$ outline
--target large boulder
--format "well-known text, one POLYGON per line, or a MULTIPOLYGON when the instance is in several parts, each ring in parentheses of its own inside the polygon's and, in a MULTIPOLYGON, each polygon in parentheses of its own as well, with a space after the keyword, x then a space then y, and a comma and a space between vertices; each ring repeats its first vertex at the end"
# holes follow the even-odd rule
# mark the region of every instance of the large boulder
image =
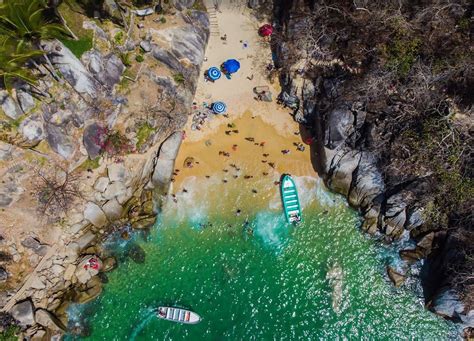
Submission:
POLYGON ((1 90, 0 91, 0 105, 5 115, 14 120, 20 117, 23 113, 21 109, 14 99, 10 96, 9 95, 7 91, 1 90))
POLYGON ((156 163, 152 179, 153 184, 159 187, 164 187, 168 185, 171 179, 174 167, 174 163, 182 141, 182 132, 175 132, 161 145, 157 162, 156 163))
POLYGON ((35 324, 34 307, 32 301, 28 299, 17 303, 11 308, 10 313, 13 317, 13 318, 19 322, 19 325, 26 328, 27 327, 35 324))
POLYGON ((23 90, 19 89, 16 94, 19 105, 21 109, 24 113, 27 113, 32 110, 35 106, 35 102, 33 97, 27 92, 23 90))
POLYGON ((57 40, 43 43, 44 47, 49 53, 50 58, 52 62, 65 78, 78 93, 89 96, 93 98, 96 98, 99 92, 100 86, 89 71, 84 66, 81 62, 70 50, 57 40))
POLYGON ((365 152, 361 152, 361 156, 357 167, 354 173, 353 185, 349 194, 348 201, 354 206, 365 209, 371 206, 374 199, 385 191, 385 184, 381 173, 377 167, 375 158, 369 153, 365 152))
POLYGON ((69 159, 73 154, 75 150, 75 146, 71 137, 64 129, 55 125, 51 124, 46 124, 45 128, 46 132, 46 139, 52 150, 53 150, 64 158, 69 159))
POLYGON ((92 202, 88 202, 86 205, 84 212, 84 218, 86 219, 95 226, 97 227, 101 227, 107 224, 107 218, 105 214, 101 208, 96 204, 92 202))
POLYGON ((115 84, 119 82, 122 74, 125 69, 125 67, 121 59, 112 53, 104 56, 97 50, 92 50, 85 53, 81 58, 88 67, 89 70, 96 80, 108 89, 111 90, 115 84))
POLYGON ((44 138, 45 134, 44 130, 43 121, 40 116, 36 115, 29 117, 22 121, 19 127, 19 131, 26 140, 31 143, 38 143, 44 138))
POLYGON ((106 131, 104 127, 95 122, 85 127, 83 135, 83 143, 85 147, 90 159, 95 159, 101 154, 105 136, 105 131, 106 131))
POLYGON ((328 148, 333 149, 337 147, 346 141, 350 134, 354 133, 354 116, 351 110, 347 108, 341 107, 343 108, 338 108, 330 112, 327 117, 327 130, 325 135, 326 139, 326 144, 328 148))
POLYGON ((50 312, 46 310, 42 309, 37 309, 35 313, 35 319, 38 324, 44 327, 54 331, 66 331, 66 328, 60 320, 50 312))
POLYGON ((195 0, 174 0, 173 3, 176 9, 180 10, 180 11, 184 10, 193 6, 195 2, 195 0))
POLYGON ((22 246, 23 246, 32 250, 37 254, 41 256, 42 256, 46 255, 48 248, 47 246, 42 244, 39 240, 31 236, 28 236, 21 242, 22 246))
POLYGON ((388 276, 392 282, 396 287, 400 287, 405 281, 406 280, 406 276, 403 274, 402 274, 392 267, 391 266, 387 266, 387 272, 388 276))

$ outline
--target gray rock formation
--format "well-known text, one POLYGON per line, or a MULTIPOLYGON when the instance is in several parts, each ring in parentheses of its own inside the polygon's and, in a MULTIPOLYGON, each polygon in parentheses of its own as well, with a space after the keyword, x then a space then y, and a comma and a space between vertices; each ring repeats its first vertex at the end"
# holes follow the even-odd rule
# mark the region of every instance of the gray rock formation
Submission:
POLYGON ((83 135, 83 143, 85 147, 90 159, 94 159, 98 157, 102 152, 101 141, 104 131, 104 127, 103 127, 95 122, 85 127, 83 135))
POLYGON ((37 309, 35 313, 35 319, 38 324, 44 327, 54 331, 66 331, 66 327, 62 324, 60 320, 50 312, 46 310, 42 309, 37 309))
POLYGON ((96 227, 100 227, 104 226, 107 222, 107 218, 105 214, 101 208, 96 204, 92 202, 88 202, 86 205, 84 212, 84 218, 88 220, 90 222, 96 227))
POLYGON ((179 150, 180 146, 182 142, 182 132, 175 132, 161 145, 158 158, 155 166, 152 178, 152 183, 159 188, 165 188, 169 185, 172 175, 174 168, 174 163, 179 150))
POLYGON ((191 7, 194 5, 195 1, 196 0, 173 0, 173 5, 174 3, 175 8, 181 11, 191 7))
POLYGON ((123 63, 119 57, 112 53, 104 56, 97 50, 92 50, 85 53, 81 58, 86 66, 87 65, 89 70, 94 78, 101 84, 109 90, 111 90, 115 84, 119 83, 122 74, 125 69, 125 67, 123 63))
POLYGON ((33 303, 29 300, 25 300, 15 304, 11 309, 10 313, 13 317, 15 319, 19 322, 20 326, 25 327, 31 326, 35 324, 34 309, 33 303))
POLYGON ((45 126, 46 139, 52 150, 53 150, 64 158, 67 159, 71 158, 76 148, 71 137, 64 128, 59 127, 55 125, 47 123, 45 126))
POLYGON ((89 71, 84 66, 78 58, 67 48, 59 41, 55 41, 53 42, 44 42, 45 48, 49 53, 50 58, 53 64, 61 73, 64 77, 78 93, 92 97, 90 98, 95 98, 99 91, 100 86, 89 71))
POLYGON ((22 121, 19 127, 20 132, 29 142, 34 143, 39 143, 45 136, 45 132, 42 118, 37 115, 33 115, 28 117, 22 121))
POLYGON ((5 115, 14 120, 20 117, 23 113, 21 109, 15 101, 11 96, 9 96, 8 92, 4 90, 0 90, 0 105, 5 115))
POLYGON ((0 282, 3 282, 7 280, 8 278, 8 273, 6 269, 2 266, 0 266, 0 282))
POLYGON ((44 256, 47 252, 48 248, 47 246, 42 244, 39 240, 33 237, 29 236, 28 235, 21 243, 23 246, 34 251, 37 255, 44 256))
POLYGON ((20 107, 23 112, 23 113, 27 113, 32 110, 35 106, 35 101, 33 97, 27 91, 20 89, 18 90, 17 91, 17 99, 20 107))

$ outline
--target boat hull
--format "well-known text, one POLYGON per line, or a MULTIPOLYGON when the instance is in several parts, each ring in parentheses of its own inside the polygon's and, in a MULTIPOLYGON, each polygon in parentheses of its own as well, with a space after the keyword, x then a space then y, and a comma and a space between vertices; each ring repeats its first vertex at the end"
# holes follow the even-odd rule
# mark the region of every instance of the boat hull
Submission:
POLYGON ((281 178, 280 184, 280 188, 281 194, 284 213, 286 219, 288 223, 292 223, 297 224, 302 221, 302 214, 299 200, 296 185, 292 177, 288 174, 283 174, 281 178))
POLYGON ((195 324, 200 323, 201 319, 199 315, 189 310, 173 307, 158 307, 156 311, 156 316, 160 319, 178 323, 187 324, 195 324))

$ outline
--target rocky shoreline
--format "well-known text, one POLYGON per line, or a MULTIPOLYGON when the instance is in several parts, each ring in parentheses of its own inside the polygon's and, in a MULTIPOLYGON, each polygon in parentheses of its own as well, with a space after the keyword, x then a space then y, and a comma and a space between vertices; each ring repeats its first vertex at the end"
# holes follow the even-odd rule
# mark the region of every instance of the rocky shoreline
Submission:
MULTIPOLYGON (((328 38, 310 31, 313 27, 312 19, 323 5, 300 1, 275 1, 274 16, 277 29, 273 46, 282 87, 281 102, 294 111, 295 118, 313 138, 311 145, 315 168, 330 189, 345 196, 351 206, 359 210, 363 218, 361 229, 388 243, 409 239, 412 246, 403 248, 408 243, 398 243, 401 262, 386 265, 388 277, 397 286, 403 285, 407 277, 421 275, 412 267, 422 261, 421 280, 428 309, 446 318, 457 322, 467 330, 474 327, 474 310, 466 298, 470 292, 461 292, 454 289, 455 284, 442 272, 463 260, 459 250, 459 241, 440 227, 427 228, 433 224, 427 214, 430 195, 430 172, 413 177, 398 173, 392 165, 397 162, 396 157, 385 159, 383 149, 376 144, 381 142, 378 134, 391 133, 383 130, 382 118, 368 110, 363 97, 355 95, 353 90, 364 86, 358 75, 362 73, 359 63, 345 64, 339 59, 334 62, 315 59, 316 52, 306 58, 302 55, 294 57, 294 50, 306 48, 310 39, 323 41, 321 45, 335 43, 328 38), (307 32, 303 42, 288 37, 298 36, 302 31, 307 32)), ((269 5, 265 1, 255 2, 256 8, 269 5)), ((316 50, 316 43, 310 41, 311 49, 316 50)), ((394 106, 384 110, 396 110, 394 106)))
MULTIPOLYGON (((6 272, 2 281, 8 284, 12 278, 23 282, 20 289, 2 291, 1 312, 9 312, 23 330, 22 336, 35 340, 61 335, 66 331, 67 321, 66 309, 70 302, 85 303, 97 297, 101 292, 105 273, 117 266, 114 258, 101 258, 101 242, 112 232, 122 230, 125 239, 129 229, 146 229, 153 225, 162 199, 166 193, 174 171, 174 162, 183 138, 183 128, 189 114, 209 34, 209 20, 205 12, 188 8, 194 2, 177 3, 178 12, 170 5, 165 10, 169 23, 163 28, 153 21, 155 14, 127 32, 127 37, 112 46, 113 38, 124 35, 120 29, 90 25, 96 38, 96 47, 78 58, 59 41, 45 43, 44 47, 49 53, 53 65, 63 77, 58 85, 51 80, 41 81, 40 88, 52 94, 52 100, 43 101, 39 106, 33 98, 27 97, 33 104, 28 107, 28 117, 21 122, 18 132, 13 132, 1 142, 2 167, 7 168, 19 163, 22 167, 15 176, 19 190, 2 193, 3 214, 12 213, 3 221, 18 224, 29 224, 22 215, 12 216, 26 204, 35 207, 35 196, 25 199, 20 192, 35 191, 35 186, 25 179, 36 179, 39 167, 44 178, 50 179, 58 177, 69 187, 68 179, 78 179, 70 188, 80 192, 65 212, 54 211, 60 219, 42 218, 40 212, 28 210, 42 224, 35 234, 26 234, 21 243, 8 239, 8 234, 2 244, 2 271, 6 272), (141 65, 125 65, 124 55, 132 54, 137 52, 144 60, 141 65), (30 273, 14 273, 13 265, 26 262, 31 268, 30 273), (47 161, 32 159, 27 147, 35 153, 38 149, 47 161), (57 235, 46 242, 42 231, 54 230, 57 235), (134 79, 127 73, 127 69, 136 72, 134 79)), ((2 110, 11 119, 19 118, 27 112, 24 101, 17 102, 7 94, 3 95, 2 110)), ((166 22, 162 14, 160 24, 166 22)))

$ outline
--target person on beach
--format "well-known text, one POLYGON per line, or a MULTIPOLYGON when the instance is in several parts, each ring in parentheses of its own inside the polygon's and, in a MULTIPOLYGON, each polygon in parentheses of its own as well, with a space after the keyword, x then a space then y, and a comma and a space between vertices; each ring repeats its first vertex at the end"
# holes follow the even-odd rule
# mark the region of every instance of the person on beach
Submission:
POLYGON ((283 155, 289 154, 290 152, 290 150, 289 149, 285 149, 281 151, 283 155))
POLYGON ((266 158, 267 157, 270 155, 268 153, 265 153, 261 155, 266 158))
POLYGON ((239 145, 235 144, 232 146, 232 150, 235 151, 236 151, 238 146, 239 145))
POLYGON ((266 142, 264 141, 262 143, 261 141, 259 145, 261 146, 259 147, 264 147, 266 142))
POLYGON ((275 164, 273 162, 269 162, 268 165, 272 168, 274 169, 275 168, 275 164))

